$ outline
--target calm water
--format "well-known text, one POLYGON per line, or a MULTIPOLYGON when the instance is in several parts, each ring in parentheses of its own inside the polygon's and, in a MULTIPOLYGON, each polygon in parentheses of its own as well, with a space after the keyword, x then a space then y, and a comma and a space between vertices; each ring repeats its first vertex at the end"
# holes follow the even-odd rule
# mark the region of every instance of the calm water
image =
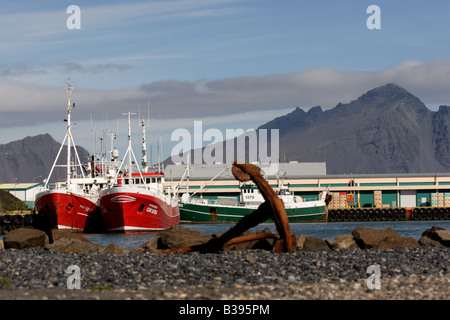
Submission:
MULTIPOLYGON (((407 236, 418 240, 423 232, 433 226, 438 226, 446 229, 450 229, 450 221, 396 221, 388 222, 353 222, 331 223, 298 223, 290 225, 292 232, 297 235, 302 234, 317 237, 324 239, 333 239, 338 235, 349 234, 358 226, 382 229, 389 227, 397 231, 400 236, 407 236)), ((84 236, 88 239, 103 246, 107 246, 112 243, 120 247, 136 248, 147 241, 156 236, 157 233, 133 233, 119 234, 85 234, 84 236)), ((201 224, 196 225, 188 224, 181 224, 182 227, 198 230, 207 234, 211 234, 228 231, 234 224, 223 224, 219 225, 201 224)), ((250 230, 256 231, 268 228, 273 232, 277 232, 273 223, 266 224, 261 224, 250 230)))

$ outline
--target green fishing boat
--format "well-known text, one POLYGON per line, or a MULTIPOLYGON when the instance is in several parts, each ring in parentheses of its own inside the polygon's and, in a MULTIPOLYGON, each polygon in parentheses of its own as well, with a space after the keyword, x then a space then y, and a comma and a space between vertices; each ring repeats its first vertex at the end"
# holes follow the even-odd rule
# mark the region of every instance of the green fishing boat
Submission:
MULTIPOLYGON (((243 217, 247 215, 257 208, 264 200, 257 187, 253 185, 241 185, 240 201, 234 197, 219 197, 213 200, 192 197, 188 194, 184 194, 181 199, 179 206, 181 223, 236 223, 243 217)), ((290 223, 305 222, 319 222, 326 221, 326 202, 325 202, 327 191, 322 192, 320 199, 308 201, 290 191, 288 186, 281 185, 277 193, 280 198, 283 202, 290 223)))

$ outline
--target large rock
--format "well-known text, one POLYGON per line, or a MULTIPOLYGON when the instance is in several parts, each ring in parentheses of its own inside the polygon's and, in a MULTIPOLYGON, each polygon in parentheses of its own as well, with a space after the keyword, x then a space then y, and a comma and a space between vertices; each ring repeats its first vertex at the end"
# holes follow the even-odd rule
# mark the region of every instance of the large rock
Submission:
POLYGON ((450 247, 450 230, 438 230, 434 233, 436 233, 436 240, 440 242, 442 244, 447 247, 450 247))
POLYGON ((327 244, 323 239, 316 237, 312 237, 306 236, 303 247, 303 250, 308 251, 326 250, 330 250, 329 246, 327 244))
POLYGON ((111 243, 111 244, 104 248, 99 250, 103 253, 114 253, 112 254, 121 253, 128 253, 134 250, 124 247, 120 247, 115 244, 116 243, 111 243))
POLYGON ((300 234, 297 238, 297 250, 303 250, 305 241, 307 236, 303 234, 300 234))
POLYGON ((416 248, 420 247, 420 244, 414 239, 410 237, 387 237, 378 243, 375 247, 375 249, 379 249, 383 250, 397 248, 416 248))
POLYGON ((70 230, 51 229, 48 233, 49 239, 50 244, 59 239, 64 238, 81 237, 83 236, 78 235, 72 231, 70 230))
POLYGON ((135 251, 142 251, 144 252, 150 250, 157 250, 158 248, 159 237, 157 236, 154 237, 138 247, 138 248, 135 249, 135 251))
POLYGON ((203 244, 209 241, 213 237, 203 233, 199 231, 176 226, 161 232, 158 236, 158 249, 167 249, 180 248, 190 246, 203 244))
POLYGON ((358 250, 360 249, 358 245, 356 243, 352 235, 342 235, 338 236, 334 239, 329 239, 325 240, 329 247, 333 250, 358 250))
POLYGON ((438 241, 432 239, 427 236, 421 236, 421 237, 418 242, 419 242, 420 245, 426 247, 443 247, 443 245, 438 241))
MULTIPOLYGON (((249 241, 236 244, 229 245, 224 247, 224 251, 238 251, 255 250, 257 249, 271 251, 274 249, 275 239, 262 239, 249 241)), ((271 233, 270 229, 266 228, 255 232, 248 230, 244 231, 240 236, 246 236, 258 234, 263 233, 271 233)), ((218 237, 222 234, 217 234, 214 236, 218 237)))
POLYGON ((429 240, 425 239, 428 238, 439 243, 444 246, 449 247, 450 247, 450 230, 447 230, 440 227, 434 226, 432 228, 428 229, 422 233, 422 237, 421 238, 422 242, 423 242, 427 244, 433 243, 435 247, 437 245, 429 240))
POLYGON ((35 229, 23 228, 18 228, 20 229, 15 229, 7 233, 4 237, 4 247, 7 249, 21 249, 33 247, 42 247, 46 246, 49 242, 48 236, 43 231, 35 229))
POLYGON ((433 226, 429 229, 425 230, 422 234, 422 236, 425 236, 431 238, 429 239, 433 239, 435 236, 435 232, 439 230, 445 230, 444 228, 436 226, 433 226))
POLYGON ((388 227, 382 230, 375 229, 371 228, 361 227, 356 227, 352 233, 353 236, 358 246, 362 249, 376 249, 379 243, 384 240, 389 238, 391 240, 385 240, 390 242, 396 239, 400 238, 399 234, 394 230, 388 227))
MULTIPOLYGON (((223 248, 224 251, 244 251, 252 249, 252 247, 256 244, 258 240, 252 240, 254 241, 250 241, 234 244, 230 245, 223 248)), ((241 236, 245 236, 254 235, 255 233, 249 230, 245 230, 241 235, 241 236)), ((222 233, 214 235, 217 237, 221 236, 224 233, 222 233)))
POLYGON ((96 244, 81 236, 73 234, 70 237, 68 233, 67 236, 58 238, 52 242, 53 243, 46 246, 47 249, 52 250, 59 252, 82 252, 86 253, 97 252, 101 251, 105 248, 103 246, 96 244))

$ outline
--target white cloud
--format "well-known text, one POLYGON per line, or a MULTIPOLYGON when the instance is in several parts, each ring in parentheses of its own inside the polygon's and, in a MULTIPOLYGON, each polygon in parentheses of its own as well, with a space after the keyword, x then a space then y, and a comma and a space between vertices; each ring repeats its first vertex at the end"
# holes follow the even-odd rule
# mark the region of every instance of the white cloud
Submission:
MULTIPOLYGON (((79 118, 87 120, 92 113, 95 118, 103 118, 106 112, 109 118, 120 118, 123 111, 137 111, 138 104, 145 107, 150 100, 152 118, 171 119, 218 117, 247 113, 250 118, 252 112, 272 111, 298 107, 308 108, 319 104, 325 109, 333 107, 340 102, 346 103, 357 98, 366 91, 387 83, 396 83, 415 95, 426 104, 450 104, 450 92, 447 87, 450 82, 450 60, 438 59, 426 63, 418 61, 406 61, 396 66, 376 71, 357 72, 353 71, 340 71, 330 68, 315 68, 292 73, 210 80, 204 79, 192 82, 176 80, 163 80, 145 84, 138 88, 131 88, 111 91, 86 89, 78 82, 73 97, 79 107, 79 118)), ((0 111, 4 114, 0 120, 0 125, 7 126, 25 124, 30 122, 54 120, 64 115, 61 107, 65 105, 66 98, 63 87, 43 87, 8 81, 0 81, 0 111), (24 112, 28 113, 32 117, 23 117, 24 112)), ((116 68, 105 63, 104 67, 116 68)))

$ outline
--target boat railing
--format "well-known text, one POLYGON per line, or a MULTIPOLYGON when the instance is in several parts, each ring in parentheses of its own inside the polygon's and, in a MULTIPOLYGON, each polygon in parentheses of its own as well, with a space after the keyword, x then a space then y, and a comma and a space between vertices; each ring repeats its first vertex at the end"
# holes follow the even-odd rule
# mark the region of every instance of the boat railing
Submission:
POLYGON ((304 202, 309 202, 318 201, 321 199, 317 198, 303 198, 302 196, 302 198, 304 202))

